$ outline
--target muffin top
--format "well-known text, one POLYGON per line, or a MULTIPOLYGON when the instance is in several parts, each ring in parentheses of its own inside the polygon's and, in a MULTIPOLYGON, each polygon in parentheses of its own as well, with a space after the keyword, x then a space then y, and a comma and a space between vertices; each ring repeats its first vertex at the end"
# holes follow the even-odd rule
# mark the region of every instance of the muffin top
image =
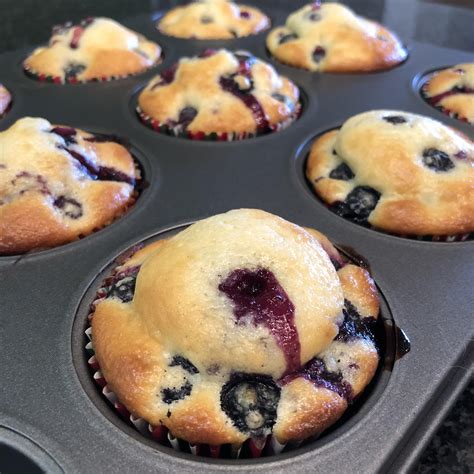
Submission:
POLYGON ((401 111, 378 110, 359 114, 346 121, 340 129, 327 132, 315 140, 311 149, 307 166, 307 176, 319 196, 338 214, 361 224, 367 224, 395 234, 432 235, 451 235, 474 231, 474 144, 468 137, 430 118, 401 111))
POLYGON ((338 419, 351 401, 371 379, 377 366, 378 356, 369 327, 378 315, 378 299, 373 281, 365 270, 345 262, 325 237, 315 231, 304 229, 263 211, 242 209, 211 217, 195 224, 171 238, 148 245, 115 270, 113 278, 109 279, 105 299, 99 302, 92 317, 93 346, 102 372, 110 387, 131 412, 154 425, 165 425, 176 436, 193 443, 240 443, 251 437, 265 436, 273 431, 281 442, 305 438, 321 431, 338 419), (295 404, 303 408, 295 414, 295 404))
POLYGON ((407 58, 407 52, 395 35, 377 23, 358 16, 349 8, 337 3, 327 3, 313 2, 290 15, 287 19, 285 26, 272 29, 267 38, 267 46, 271 53, 281 62, 312 71, 335 72, 361 72, 387 69, 398 64, 407 58))
POLYGON ((139 73, 151 67, 159 62, 162 49, 155 43, 149 41, 141 35, 108 18, 88 18, 77 24, 67 23, 61 26, 54 27, 48 46, 37 48, 24 62, 24 67, 26 72, 41 79, 47 79, 59 83, 71 83, 113 79, 139 73))
POLYGON ((7 89, 1 84, 0 85, 0 116, 2 116, 7 110, 11 103, 11 95, 7 89))
POLYGON ((433 74, 422 89, 423 94, 426 100, 432 105, 443 110, 446 113, 458 119, 474 124, 474 63, 468 63, 464 64, 460 64, 433 74))
POLYGON ((70 127, 54 126, 42 118, 24 118, 19 120, 7 130, 0 133, 0 227, 0 254, 16 254, 38 249, 53 247, 74 240, 108 224, 123 212, 134 201, 134 186, 137 175, 133 158, 125 147, 113 141, 112 137, 87 133, 70 127))
POLYGON ((299 110, 299 89, 290 80, 278 74, 272 66, 245 52, 233 52, 222 50, 207 50, 198 57, 182 58, 178 63, 151 80, 138 97, 139 111, 145 118, 174 129, 192 132, 216 133, 231 132, 259 134, 268 132, 295 118, 299 110))
POLYGON ((248 36, 266 29, 270 26, 270 19, 259 10, 253 7, 240 5, 227 0, 199 0, 184 6, 180 6, 172 9, 162 17, 157 26, 160 31, 167 35, 182 38, 209 39, 225 39, 248 36))

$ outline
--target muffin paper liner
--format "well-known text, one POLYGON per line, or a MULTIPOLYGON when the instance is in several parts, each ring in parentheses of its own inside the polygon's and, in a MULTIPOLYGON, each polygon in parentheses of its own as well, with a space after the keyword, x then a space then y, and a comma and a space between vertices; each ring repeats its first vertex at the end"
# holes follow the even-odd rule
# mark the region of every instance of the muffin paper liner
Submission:
POLYGON ((141 122, 156 132, 172 136, 194 140, 207 141, 217 141, 222 142, 237 141, 266 135, 283 130, 297 120, 301 114, 302 108, 300 102, 295 106, 295 111, 285 120, 276 124, 269 125, 269 129, 262 132, 213 132, 209 133, 200 131, 190 131, 185 129, 181 124, 173 127, 165 123, 160 122, 148 115, 137 105, 136 112, 141 122))
POLYGON ((161 56, 158 61, 154 63, 149 67, 134 73, 119 75, 103 76, 90 79, 79 79, 76 77, 67 78, 65 77, 48 75, 38 72, 25 64, 22 66, 26 75, 33 79, 43 82, 52 83, 60 85, 71 84, 82 84, 91 83, 110 82, 135 76, 143 73, 155 66, 161 63, 162 59, 161 56))
POLYGON ((438 103, 438 104, 434 103, 431 97, 427 93, 427 86, 432 77, 430 77, 423 85, 420 89, 420 95, 429 105, 443 113, 451 118, 467 123, 472 125, 472 124, 467 117, 460 116, 458 113, 446 108, 438 103))
POLYGON ((198 444, 192 444, 176 437, 163 425, 153 426, 143 419, 135 416, 120 402, 116 394, 112 391, 100 370, 100 366, 96 358, 92 340, 92 331, 91 322, 97 305, 107 297, 109 285, 116 279, 126 276, 128 272, 137 267, 132 267, 121 270, 117 269, 131 258, 144 245, 138 245, 116 258, 116 266, 104 280, 89 308, 89 313, 87 318, 88 326, 85 332, 88 341, 84 348, 87 358, 87 363, 91 371, 92 378, 102 394, 113 407, 116 413, 126 422, 131 425, 145 437, 165 446, 170 447, 177 451, 188 453, 198 456, 226 459, 255 458, 281 453, 286 447, 291 448, 298 447, 302 442, 291 442, 284 444, 280 443, 273 434, 259 439, 252 438, 247 440, 242 444, 231 445, 227 444, 217 446, 202 443, 198 444))

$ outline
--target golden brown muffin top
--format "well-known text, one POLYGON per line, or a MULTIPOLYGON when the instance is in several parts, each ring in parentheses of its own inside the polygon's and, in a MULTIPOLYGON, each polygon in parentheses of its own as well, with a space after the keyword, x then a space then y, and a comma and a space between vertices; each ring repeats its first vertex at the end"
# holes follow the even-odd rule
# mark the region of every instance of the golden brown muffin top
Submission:
POLYGON ((307 175, 317 194, 339 214, 361 224, 368 224, 395 234, 434 235, 450 235, 474 231, 474 144, 469 138, 433 119, 402 111, 378 110, 359 114, 347 120, 339 130, 330 131, 317 138, 312 146, 307 167, 307 175))
POLYGON ((11 254, 52 247, 69 242, 108 224, 127 209, 134 199, 134 186, 137 176, 134 160, 126 148, 107 136, 94 135, 69 127, 51 125, 47 120, 39 118, 24 118, 19 120, 7 130, 0 133, 0 236, 0 254, 11 254))
POLYGON ((160 20, 157 26, 160 31, 167 35, 182 38, 209 39, 227 39, 247 36, 261 32, 270 26, 270 19, 256 8, 244 5, 240 5, 227 0, 199 0, 186 5, 174 8, 165 14, 160 20))
POLYGON ((55 82, 62 83, 66 82, 70 83, 112 79, 142 72, 159 62, 161 54, 161 48, 155 43, 149 41, 141 35, 108 18, 88 18, 77 24, 68 23, 53 28, 52 36, 47 46, 38 48, 24 61, 24 67, 27 72, 40 78, 48 77, 55 82))
POLYGON ((407 56, 407 52, 394 34, 377 23, 356 15, 352 10, 341 4, 328 2, 323 4, 315 1, 291 14, 287 19, 285 26, 272 29, 267 38, 267 47, 274 56, 283 63, 313 71, 332 72, 361 72, 387 69, 405 60, 407 56))
POLYGON ((166 425, 174 435, 194 443, 240 443, 250 437, 261 437, 273 432, 280 442, 301 439, 322 431, 339 418, 353 397, 360 393, 374 374, 378 361, 377 351, 367 326, 376 320, 379 310, 377 292, 368 272, 344 261, 329 241, 316 231, 305 229, 261 210, 239 209, 202 220, 171 238, 153 243, 137 252, 117 269, 107 284, 106 297, 98 303, 92 318, 92 342, 102 373, 111 388, 130 412, 154 425, 166 425), (302 406, 301 412, 295 412, 295 406, 302 406))
POLYGON ((140 111, 151 119, 174 128, 179 128, 193 132, 237 132, 264 133, 293 118, 299 110, 299 91, 296 85, 288 79, 278 74, 272 66, 243 51, 234 53, 227 50, 207 50, 198 57, 182 58, 178 63, 151 80, 140 94, 138 102, 140 111))
POLYGON ((440 109, 449 115, 461 120, 474 124, 474 63, 466 63, 464 64, 459 64, 450 68, 434 73, 423 87, 422 91, 425 98, 430 104, 440 109))

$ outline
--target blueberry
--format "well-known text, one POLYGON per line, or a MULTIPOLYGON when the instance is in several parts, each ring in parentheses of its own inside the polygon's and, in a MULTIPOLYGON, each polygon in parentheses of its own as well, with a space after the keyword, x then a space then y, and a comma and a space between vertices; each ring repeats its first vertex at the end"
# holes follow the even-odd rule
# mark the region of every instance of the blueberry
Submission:
POLYGON ((49 133, 53 133, 62 137, 66 145, 76 144, 77 142, 75 138, 75 136, 77 133, 75 129, 70 127, 55 127, 49 131, 51 132, 49 133))
POLYGON ((85 70, 86 68, 85 64, 70 62, 72 63, 68 63, 64 70, 65 80, 68 81, 76 79, 78 74, 79 74, 85 70))
POLYGON ((220 397, 222 410, 227 414, 237 428, 241 431, 255 437, 265 436, 270 433, 277 417, 277 408, 280 396, 280 389, 275 383, 271 377, 257 374, 234 373, 228 382, 223 386, 220 397))
POLYGON ((127 276, 119 280, 114 283, 109 289, 107 297, 114 297, 119 298, 122 302, 127 303, 133 300, 135 290, 136 280, 136 276, 127 276))
POLYGON ((346 299, 345 301, 343 310, 344 318, 343 322, 339 329, 339 332, 335 339, 346 342, 353 339, 358 338, 368 339, 374 341, 374 336, 371 327, 375 322, 375 318, 362 318, 352 303, 346 299))
POLYGON ((202 24, 209 24, 214 22, 214 20, 211 16, 205 15, 203 16, 202 16, 200 20, 202 24))
POLYGON ((83 216, 83 210, 82 206, 79 202, 72 198, 67 197, 63 195, 57 197, 54 202, 54 206, 58 208, 63 214, 72 219, 77 219, 83 216))
POLYGON ((346 181, 352 179, 355 175, 349 166, 345 163, 342 163, 339 165, 334 169, 330 172, 329 176, 331 179, 342 180, 346 181))
POLYGON ((45 195, 51 195, 46 179, 41 175, 33 174, 27 171, 24 171, 17 174, 11 183, 16 189, 17 193, 21 195, 28 191, 37 191, 45 195))
POLYGON ((422 160, 424 165, 429 168, 436 172, 445 172, 451 170, 455 166, 452 160, 450 159, 448 154, 440 150, 433 148, 428 148, 423 151, 423 156, 422 160))
POLYGON ((306 18, 309 20, 314 22, 319 21, 321 20, 321 16, 319 13, 315 12, 310 12, 312 13, 307 14, 306 18))
POLYGON ((181 356, 177 355, 175 356, 174 356, 170 364, 171 367, 177 366, 181 366, 184 370, 191 374, 198 374, 199 370, 187 359, 181 356))
POLYGON ((183 128, 187 128, 189 125, 194 119, 198 113, 198 112, 195 108, 191 107, 185 107, 180 111, 179 118, 178 117, 177 125, 181 125, 183 128))
POLYGON ((247 11, 241 11, 240 13, 240 17, 245 19, 249 19, 251 16, 251 14, 247 11))
POLYGON ((289 33, 282 36, 281 37, 279 40, 279 44, 283 44, 296 39, 299 37, 297 35, 293 33, 289 33))
POLYGON ((158 80, 151 88, 150 90, 154 90, 157 87, 167 85, 173 82, 175 77, 178 66, 178 64, 174 64, 174 65, 165 70, 160 73, 158 80))
POLYGON ((193 385, 187 379, 182 386, 178 388, 163 388, 161 391, 163 403, 170 404, 183 399, 191 394, 193 385))
POLYGON ((342 374, 337 372, 329 372, 323 360, 318 358, 314 358, 307 363, 303 368, 301 372, 302 376, 308 379, 316 385, 327 389, 333 391, 343 397, 350 401, 353 397, 351 385, 343 380, 342 374))
POLYGON ((207 48, 198 55, 199 58, 207 58, 212 56, 216 54, 217 52, 217 50, 212 48, 207 48))
POLYGON ((283 95, 279 93, 272 93, 272 96, 274 99, 284 103, 286 103, 288 99, 287 96, 283 95))
POLYGON ((312 54, 313 61, 317 63, 318 63, 324 58, 326 54, 326 50, 322 47, 321 46, 317 46, 314 50, 312 54))
POLYGON ((380 198, 381 194, 373 188, 366 186, 357 186, 347 196, 344 202, 339 202, 332 206, 335 213, 343 217, 350 219, 359 224, 367 224, 367 220, 370 214, 377 204, 380 198))
POLYGON ((394 125, 405 123, 408 121, 402 116, 398 115, 394 115, 392 116, 385 116, 384 115, 383 120, 394 125))

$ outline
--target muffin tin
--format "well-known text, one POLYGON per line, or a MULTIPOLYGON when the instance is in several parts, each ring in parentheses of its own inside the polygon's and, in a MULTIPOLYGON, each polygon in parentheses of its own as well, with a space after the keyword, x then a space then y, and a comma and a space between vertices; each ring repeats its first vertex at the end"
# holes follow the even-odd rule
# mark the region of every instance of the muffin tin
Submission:
MULTIPOLYGON (((407 62, 387 72, 368 74, 314 74, 279 64, 265 51, 265 34, 227 41, 196 41, 175 39, 158 34, 153 25, 157 17, 141 16, 122 22, 163 46, 165 61, 146 73, 115 82, 58 86, 33 80, 25 75, 20 64, 28 53, 26 49, 0 55, 1 80, 13 95, 13 107, 0 122, 2 131, 22 116, 40 116, 56 123, 129 138, 149 184, 130 211, 105 229, 81 240, 57 248, 22 256, 0 257, 1 305, 1 336, 0 453, 16 452, 47 472, 103 471, 138 472, 205 472, 237 471, 348 472, 405 471, 412 465, 470 376, 473 364, 472 323, 473 293, 471 287, 474 242, 437 243, 409 240, 365 229, 336 216, 315 198, 304 178, 305 151, 311 138, 344 122, 349 116, 371 109, 387 108, 425 114, 474 137, 474 128, 443 115, 423 101, 418 88, 421 75, 438 67, 470 60, 467 53, 413 42, 408 45, 410 52, 407 62), (125 250, 150 237, 161 236, 204 217, 238 207, 259 207, 296 223, 317 228, 340 246, 353 248, 367 260, 384 299, 395 324, 404 330, 411 342, 411 351, 382 371, 364 402, 348 419, 314 442, 280 455, 244 460, 203 458, 172 450, 144 438, 116 414, 95 386, 88 368, 84 334, 87 302, 99 281, 98 276, 125 250), (161 135, 141 124, 135 113, 136 94, 151 77, 183 56, 196 54, 209 46, 248 50, 271 63, 301 88, 304 102, 302 116, 285 131, 238 142, 200 142, 161 135)), ((306 2, 289 2, 284 9, 270 8, 267 1, 248 1, 270 14, 274 25, 283 24, 287 14, 306 2)), ((394 338, 400 357, 403 352, 403 336, 393 327, 394 338)))

